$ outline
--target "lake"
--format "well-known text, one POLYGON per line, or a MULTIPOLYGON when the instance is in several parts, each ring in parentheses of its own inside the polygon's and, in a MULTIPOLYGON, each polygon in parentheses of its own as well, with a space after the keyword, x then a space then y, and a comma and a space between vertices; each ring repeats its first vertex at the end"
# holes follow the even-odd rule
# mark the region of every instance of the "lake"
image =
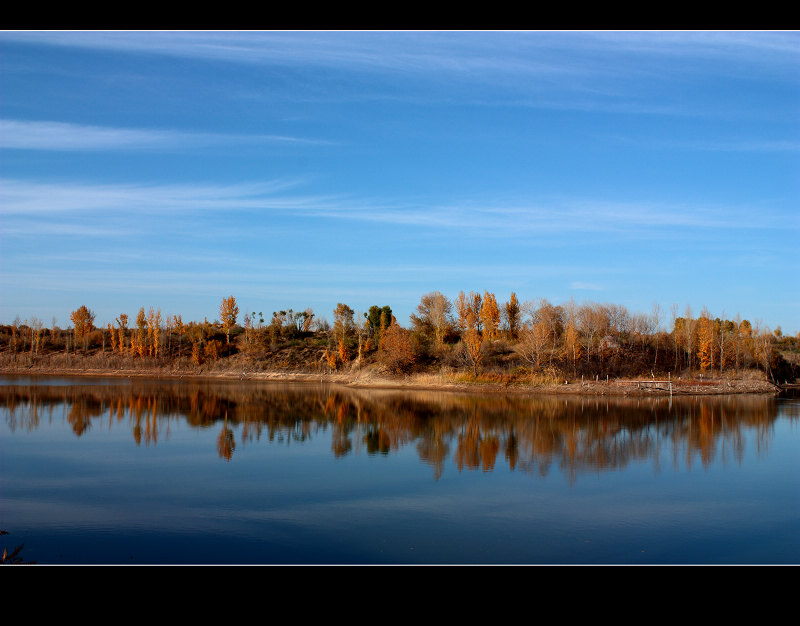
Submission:
POLYGON ((457 394, 446 392, 357 389, 329 385, 210 381, 2 376, 0 380, 0 530, 0 546, 24 562, 66 564, 799 564, 800 556, 800 400, 763 396, 633 398, 457 394))

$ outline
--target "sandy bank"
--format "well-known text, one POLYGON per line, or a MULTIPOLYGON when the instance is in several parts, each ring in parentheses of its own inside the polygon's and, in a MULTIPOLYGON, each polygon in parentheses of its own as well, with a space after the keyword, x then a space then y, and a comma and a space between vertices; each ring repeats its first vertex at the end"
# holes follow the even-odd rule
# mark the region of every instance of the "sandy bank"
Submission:
POLYGON ((333 384, 358 388, 425 390, 489 394, 567 394, 636 396, 673 395, 768 394, 774 394, 779 391, 771 382, 750 377, 737 377, 694 379, 677 378, 666 381, 612 379, 608 381, 568 381, 558 384, 527 384, 523 381, 511 380, 507 383, 454 381, 452 376, 433 374, 415 374, 407 376, 393 376, 368 368, 354 371, 331 373, 311 373, 284 371, 252 371, 172 369, 162 368, 123 369, 57 368, 52 367, 4 366, 0 368, 0 375, 59 377, 69 376, 92 377, 141 378, 171 380, 233 380, 245 382, 288 382, 333 384))

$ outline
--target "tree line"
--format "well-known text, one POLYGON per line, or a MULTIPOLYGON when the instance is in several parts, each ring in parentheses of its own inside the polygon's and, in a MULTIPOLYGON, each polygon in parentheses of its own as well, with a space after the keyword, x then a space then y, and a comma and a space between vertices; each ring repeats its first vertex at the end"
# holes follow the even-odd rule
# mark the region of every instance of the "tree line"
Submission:
POLYGON ((424 294, 406 326, 399 324, 389 305, 375 305, 359 313, 343 302, 334 307, 332 325, 309 308, 299 311, 288 309, 273 312, 268 322, 262 312, 242 312, 234 296, 221 299, 217 319, 185 322, 180 315, 163 315, 159 309, 141 307, 133 319, 123 312, 104 327, 95 327, 95 313, 84 304, 70 313, 71 326, 62 330, 54 323, 48 330, 36 317, 0 328, 0 346, 5 354, 37 356, 44 351, 71 354, 99 352, 127 358, 198 366, 236 355, 259 359, 286 348, 308 348, 311 361, 304 364, 332 371, 360 367, 375 361, 396 374, 445 366, 470 372, 474 377, 491 372, 526 371, 547 373, 553 377, 584 377, 694 373, 711 374, 760 368, 769 379, 797 377, 799 336, 784 336, 780 328, 770 329, 741 317, 713 316, 705 307, 695 316, 689 306, 682 311, 674 304, 668 315, 656 303, 649 313, 632 312, 622 305, 593 302, 554 304, 545 299, 520 301, 513 291, 506 302, 498 301, 493 292, 460 292, 454 300, 435 290, 424 294))

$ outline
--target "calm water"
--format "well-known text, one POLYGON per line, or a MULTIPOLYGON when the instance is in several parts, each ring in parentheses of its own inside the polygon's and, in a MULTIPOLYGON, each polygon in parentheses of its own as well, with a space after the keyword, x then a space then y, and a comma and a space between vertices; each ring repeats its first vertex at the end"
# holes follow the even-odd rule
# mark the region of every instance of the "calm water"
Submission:
POLYGON ((92 379, 0 378, 0 530, 0 549, 24 545, 19 557, 43 564, 250 563, 445 564, 771 564, 800 564, 800 400, 759 397, 620 399, 565 397, 517 397, 355 390, 328 386, 92 379))

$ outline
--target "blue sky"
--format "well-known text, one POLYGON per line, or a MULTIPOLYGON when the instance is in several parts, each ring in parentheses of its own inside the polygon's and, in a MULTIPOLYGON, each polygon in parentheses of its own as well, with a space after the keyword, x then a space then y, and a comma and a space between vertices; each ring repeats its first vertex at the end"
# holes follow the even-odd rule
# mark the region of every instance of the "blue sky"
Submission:
POLYGON ((389 304, 403 325, 426 292, 492 291, 503 302, 513 291, 524 300, 611 302, 645 314, 658 302, 668 325, 671 306, 748 319, 793 334, 800 330, 800 210, 800 32, 49 32, 0 32, 0 323, 33 317, 67 326, 70 312, 84 303, 96 312, 98 325, 151 306, 186 320, 216 319, 222 297, 235 295, 242 311, 313 310, 330 321, 337 301, 358 311, 389 304))

